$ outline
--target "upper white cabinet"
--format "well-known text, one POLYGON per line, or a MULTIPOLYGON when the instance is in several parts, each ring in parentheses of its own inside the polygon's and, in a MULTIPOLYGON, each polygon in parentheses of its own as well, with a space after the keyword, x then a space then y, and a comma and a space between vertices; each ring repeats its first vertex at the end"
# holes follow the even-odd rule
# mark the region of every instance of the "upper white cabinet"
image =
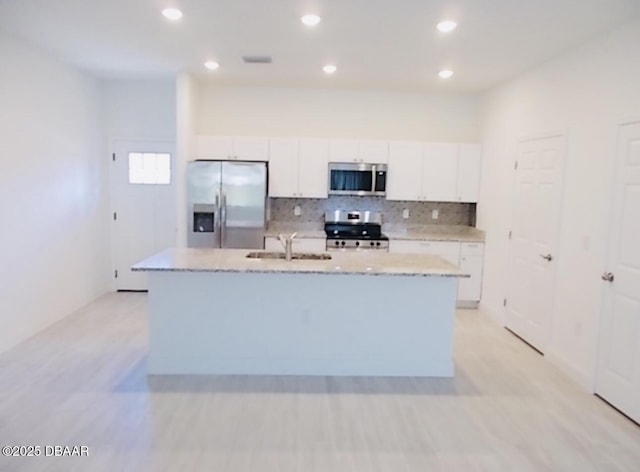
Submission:
POLYGON ((324 139, 272 138, 269 143, 269 197, 318 198, 328 198, 328 141, 324 139))
POLYGON ((196 148, 196 159, 260 161, 268 161, 269 157, 269 142, 268 138, 258 137, 217 136, 202 135, 197 137, 196 148))
POLYGON ((329 162, 356 162, 376 164, 388 162, 389 143, 386 141, 362 140, 330 140, 329 145, 329 162))
POLYGON ((445 202, 478 202, 482 150, 480 144, 434 143, 364 140, 293 138, 277 138, 199 135, 197 139, 196 159, 260 161, 270 162, 270 186, 269 195, 275 197, 328 198, 328 162, 357 162, 379 164, 388 163, 386 199, 391 200, 445 202))
POLYGON ((329 144, 328 140, 322 139, 300 138, 298 175, 299 187, 299 196, 305 198, 328 198, 328 166, 329 144))
POLYGON ((387 177, 386 199, 391 200, 403 200, 416 201, 423 200, 422 172, 424 143, 414 142, 391 142, 389 149, 389 159, 387 177))
POLYGON ((446 202, 477 202, 479 186, 481 157, 481 146, 476 144, 390 142, 389 150, 389 163, 387 179, 387 200, 400 200, 446 202))
POLYGON ((423 188, 422 193, 423 197, 422 200, 440 202, 449 202, 456 201, 458 164, 458 145, 453 143, 425 143, 423 160, 422 175, 423 188))
POLYGON ((458 158, 457 189, 457 201, 462 202, 477 202, 479 194, 481 167, 482 148, 480 144, 460 144, 458 158))
POLYGON ((269 158, 268 170, 269 180, 268 193, 270 197, 297 197, 298 189, 298 172, 299 140, 296 138, 272 138, 269 142, 269 158))

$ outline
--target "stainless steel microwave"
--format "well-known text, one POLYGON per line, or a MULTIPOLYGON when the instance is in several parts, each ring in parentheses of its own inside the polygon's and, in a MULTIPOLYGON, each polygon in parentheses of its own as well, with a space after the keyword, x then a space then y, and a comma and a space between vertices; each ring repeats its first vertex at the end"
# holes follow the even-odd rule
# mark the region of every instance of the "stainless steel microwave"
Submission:
POLYGON ((383 196, 386 195, 387 164, 342 163, 330 162, 328 166, 329 172, 329 195, 383 196))

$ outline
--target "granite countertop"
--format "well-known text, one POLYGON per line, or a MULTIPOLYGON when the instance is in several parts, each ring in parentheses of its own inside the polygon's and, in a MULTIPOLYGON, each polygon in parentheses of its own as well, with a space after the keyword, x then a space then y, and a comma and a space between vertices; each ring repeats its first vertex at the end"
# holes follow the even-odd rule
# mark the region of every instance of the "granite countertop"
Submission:
POLYGON ((383 225, 382 232, 392 240, 422 240, 464 242, 485 242, 485 235, 484 231, 468 226, 438 225, 419 225, 403 227, 399 225, 383 225))
POLYGON ((460 271, 456 266, 437 256, 410 254, 393 254, 375 251, 331 252, 332 260, 296 260, 288 261, 277 259, 246 259, 246 254, 252 250, 244 249, 186 249, 170 248, 146 259, 133 266, 132 271, 209 272, 329 274, 387 275, 406 276, 469 277, 470 275, 460 271))

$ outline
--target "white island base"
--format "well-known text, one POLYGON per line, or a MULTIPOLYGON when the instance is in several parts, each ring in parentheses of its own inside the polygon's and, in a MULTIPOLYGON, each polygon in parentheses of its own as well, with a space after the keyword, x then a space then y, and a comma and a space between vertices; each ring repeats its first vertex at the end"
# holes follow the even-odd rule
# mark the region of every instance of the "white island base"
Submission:
POLYGON ((200 272, 150 272, 150 342, 148 368, 149 374, 262 374, 404 376, 453 376, 452 358, 453 314, 456 301, 456 277, 374 276, 370 275, 200 272))

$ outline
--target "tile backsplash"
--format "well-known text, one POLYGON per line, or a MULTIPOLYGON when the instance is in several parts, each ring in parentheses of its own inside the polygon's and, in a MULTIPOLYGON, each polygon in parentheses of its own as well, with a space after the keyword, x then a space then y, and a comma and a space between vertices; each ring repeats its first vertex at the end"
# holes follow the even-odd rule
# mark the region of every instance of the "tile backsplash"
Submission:
POLYGON ((270 220, 275 222, 280 221, 305 223, 310 222, 323 222, 325 212, 341 209, 346 210, 376 211, 383 213, 383 223, 414 225, 456 225, 475 226, 476 204, 470 203, 449 203, 402 201, 389 201, 382 197, 332 196, 326 199, 270 198, 270 220), (294 215, 294 209, 296 205, 300 206, 301 213, 299 217, 294 215), (409 210, 409 219, 403 219, 403 213, 405 209, 409 210), (438 219, 432 219, 432 210, 438 210, 438 219))

